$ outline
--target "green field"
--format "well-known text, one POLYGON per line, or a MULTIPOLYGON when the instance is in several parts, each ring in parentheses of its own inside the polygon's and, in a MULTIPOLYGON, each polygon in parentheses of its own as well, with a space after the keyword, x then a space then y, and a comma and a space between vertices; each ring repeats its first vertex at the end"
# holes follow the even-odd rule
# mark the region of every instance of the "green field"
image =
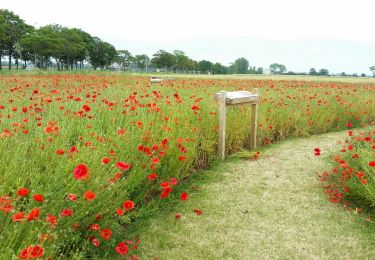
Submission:
MULTIPOLYGON (((30 246, 39 245, 43 248, 45 257, 60 258, 109 258, 117 254, 121 243, 128 239, 127 228, 144 217, 154 214, 156 204, 166 207, 175 201, 179 194, 175 192, 197 172, 207 167, 217 160, 217 132, 218 124, 217 105, 212 96, 221 90, 251 90, 255 87, 260 90, 261 98, 258 126, 258 144, 262 147, 293 137, 305 137, 317 134, 347 129, 349 123, 357 128, 375 124, 375 83, 373 79, 330 78, 258 76, 220 76, 162 75, 177 78, 160 84, 149 85, 149 75, 138 75, 101 72, 95 73, 89 72, 80 74, 31 71, 15 75, 5 71, 0 78, 0 142, 2 163, 0 167, 2 183, 0 187, 0 218, 2 242, 0 248, 3 259, 18 256, 30 246)), ((233 154, 249 147, 250 140, 248 122, 250 111, 248 107, 242 106, 228 110, 227 153, 233 154)), ((136 255, 138 251, 126 243, 127 255, 136 255)))

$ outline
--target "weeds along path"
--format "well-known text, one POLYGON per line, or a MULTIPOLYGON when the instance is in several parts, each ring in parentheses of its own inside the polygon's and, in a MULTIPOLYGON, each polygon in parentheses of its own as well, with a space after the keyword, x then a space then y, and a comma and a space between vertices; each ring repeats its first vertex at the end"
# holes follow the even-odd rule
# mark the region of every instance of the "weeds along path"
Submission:
POLYGON ((346 132, 328 134, 302 139, 290 140, 270 147, 263 152, 261 158, 255 161, 229 160, 204 173, 206 175, 196 192, 192 191, 188 200, 180 203, 171 211, 159 213, 155 216, 136 225, 132 231, 140 235, 140 259, 151 259, 156 256, 160 259, 261 259, 274 258, 293 259, 375 259, 375 229, 374 224, 366 222, 359 217, 329 203, 325 197, 317 174, 330 167, 327 159, 328 153, 334 149, 339 149, 337 142, 345 138, 346 132), (314 156, 314 147, 319 147, 322 151, 321 157, 314 156), (193 211, 194 207, 201 209, 204 213, 198 217, 193 211), (175 213, 181 213, 181 219, 175 220, 175 213))

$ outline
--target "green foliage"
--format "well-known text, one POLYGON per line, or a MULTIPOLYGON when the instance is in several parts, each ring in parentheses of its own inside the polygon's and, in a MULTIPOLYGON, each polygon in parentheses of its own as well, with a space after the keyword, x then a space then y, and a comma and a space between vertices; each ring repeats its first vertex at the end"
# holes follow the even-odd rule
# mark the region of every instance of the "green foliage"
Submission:
POLYGON ((169 70, 174 66, 175 62, 175 57, 173 54, 168 52, 164 50, 158 50, 153 56, 151 63, 157 68, 164 70, 169 70))
POLYGON ((134 60, 134 58, 131 53, 127 50, 120 50, 118 51, 117 52, 117 59, 116 59, 119 64, 123 67, 123 71, 124 70, 130 69, 129 68, 131 64, 134 60))
POLYGON ((199 60, 198 66, 198 70, 202 73, 204 74, 211 73, 213 66, 213 64, 209 61, 205 60, 201 60, 200 62, 199 60))
POLYGON ((274 74, 282 74, 287 70, 285 65, 276 63, 272 63, 274 64, 271 64, 269 68, 270 68, 270 71, 274 74))
POLYGON ((228 73, 228 69, 225 65, 224 67, 221 63, 216 63, 212 65, 212 73, 215 74, 226 74, 228 73))
POLYGON ((115 61, 117 54, 115 47, 108 43, 103 41, 100 39, 94 36, 93 41, 93 45, 90 49, 89 51, 90 55, 90 61, 94 69, 101 68, 109 67, 113 61, 115 61))
POLYGON ((350 138, 346 140, 340 151, 340 153, 332 157, 335 159, 331 162, 334 166, 331 172, 327 172, 323 173, 322 181, 330 185, 326 185, 326 192, 330 197, 330 201, 335 203, 339 202, 343 203, 351 208, 359 207, 373 213, 375 208, 375 161, 374 157, 375 141, 375 130, 373 131, 362 131, 356 134, 353 133, 353 131, 349 131, 350 138))
POLYGON ((372 66, 369 68, 372 73, 373 73, 373 77, 375 77, 375 66, 372 66))
MULTIPOLYGON (((17 42, 25 35, 33 29, 33 28, 25 23, 19 16, 15 14, 11 11, 4 9, 0 9, 0 58, 3 53, 8 55, 9 59, 9 69, 11 69, 11 57, 14 55, 17 42)), ((0 67, 1 69, 1 64, 0 67)))
POLYGON ((139 69, 140 68, 143 71, 148 65, 150 62, 150 58, 145 54, 141 54, 143 55, 136 55, 134 58, 135 63, 139 69))

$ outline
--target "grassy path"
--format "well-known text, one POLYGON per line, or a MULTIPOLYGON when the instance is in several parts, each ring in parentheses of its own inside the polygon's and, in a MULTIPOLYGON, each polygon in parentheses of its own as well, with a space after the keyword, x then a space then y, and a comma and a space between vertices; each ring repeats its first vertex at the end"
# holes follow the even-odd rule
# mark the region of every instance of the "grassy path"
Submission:
POLYGON ((174 209, 161 212, 150 218, 141 221, 129 231, 140 235, 140 259, 151 259, 154 255, 161 259, 313 259, 375 259, 375 225, 363 220, 359 217, 329 203, 324 196, 317 174, 330 167, 325 159, 330 151, 337 149, 337 142, 343 138, 346 133, 332 133, 324 135, 292 140, 275 145, 265 150, 258 161, 229 160, 204 173, 199 188, 195 187, 195 191, 191 191, 189 199, 184 202, 178 202, 174 209), (321 157, 315 157, 313 150, 317 146, 323 151, 321 157), (192 210, 199 207, 204 213, 197 217, 192 210), (181 212, 182 218, 176 222, 174 215, 181 212))

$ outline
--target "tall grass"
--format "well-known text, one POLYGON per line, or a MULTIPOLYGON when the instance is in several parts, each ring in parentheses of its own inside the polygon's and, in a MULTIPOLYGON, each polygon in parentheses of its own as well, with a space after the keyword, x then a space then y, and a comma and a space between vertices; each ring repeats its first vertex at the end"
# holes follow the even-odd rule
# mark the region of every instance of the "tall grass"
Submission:
MULTIPOLYGON (((160 199, 167 200, 175 185, 187 178, 198 168, 206 167, 217 158, 217 133, 218 124, 217 105, 212 96, 221 90, 250 90, 255 87, 260 88, 261 100, 259 115, 258 143, 262 146, 293 136, 302 136, 344 129, 348 122, 358 127, 375 122, 375 85, 365 84, 323 83, 306 81, 266 80, 242 80, 180 79, 152 86, 146 77, 111 75, 107 76, 99 75, 50 75, 0 76, 0 138, 1 156, 0 215, 1 257, 17 256, 30 246, 41 245, 44 257, 108 257, 123 248, 117 244, 126 239, 126 226, 148 212, 147 205, 150 200, 160 199), (87 165, 89 177, 82 180, 75 179, 73 173, 77 166, 83 164, 87 165), (106 240, 100 232, 107 228, 113 232, 110 239, 106 240), (130 170, 123 170, 116 166, 119 161, 130 165, 130 170), (83 196, 89 190, 97 195, 93 200, 88 200, 83 196), (31 209, 40 209, 40 215, 30 219, 31 209), (123 205, 125 201, 133 201, 135 206, 132 210, 123 205), (17 193, 22 187, 30 191, 25 197, 17 193), (38 202, 32 197, 40 193, 44 198, 44 202, 38 202), (72 210, 72 216, 61 216, 64 209, 72 210), (15 222, 15 215, 23 212, 25 217, 15 222), (68 199, 70 193, 78 197, 75 202, 68 199), (156 179, 148 178, 153 172, 157 175, 156 179), (109 163, 103 163, 103 158, 109 158, 109 163)), ((243 106, 229 109, 227 121, 227 152, 234 153, 249 145, 250 107, 243 106)), ((129 254, 136 254, 136 250, 128 242, 129 254)))

